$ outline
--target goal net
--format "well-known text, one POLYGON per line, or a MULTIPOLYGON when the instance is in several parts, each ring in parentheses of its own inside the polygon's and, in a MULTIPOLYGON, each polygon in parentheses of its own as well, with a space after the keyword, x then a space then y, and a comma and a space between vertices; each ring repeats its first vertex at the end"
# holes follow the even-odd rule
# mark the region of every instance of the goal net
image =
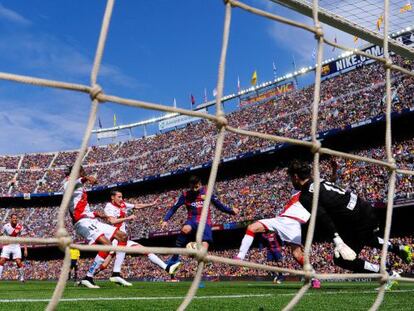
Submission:
MULTIPOLYGON (((217 83, 216 110, 215 115, 106 94, 98 83, 99 72, 115 0, 108 0, 103 20, 89 85, 75 84, 7 73, 0 73, 0 79, 52 88, 64 89, 89 94, 91 101, 90 113, 85 133, 60 206, 56 234, 55 238, 22 238, 0 237, 0 243, 14 243, 49 244, 58 245, 65 254, 61 274, 46 310, 55 310, 62 295, 67 281, 70 264, 69 248, 75 248, 86 251, 122 251, 128 253, 180 254, 195 257, 198 263, 194 279, 179 309, 184 310, 191 302, 197 291, 206 262, 215 262, 276 272, 286 272, 306 278, 304 284, 284 309, 291 310, 311 287, 310 278, 329 279, 353 279, 364 278, 378 281, 381 285, 371 309, 377 310, 383 301, 386 283, 390 278, 386 270, 387 244, 389 240, 394 201, 396 174, 414 175, 414 171, 398 168, 392 152, 391 123, 392 92, 391 87, 391 71, 396 71, 414 77, 414 73, 392 62, 391 51, 408 59, 414 60, 414 50, 389 36, 396 29, 392 17, 398 2, 399 9, 407 8, 411 3, 407 1, 397 1, 390 6, 390 1, 386 0, 382 3, 373 0, 360 2, 359 7, 354 2, 338 10, 338 1, 321 1, 320 7, 318 1, 278 0, 273 1, 311 17, 314 25, 309 25, 261 10, 236 0, 224 0, 225 16, 217 83), (145 247, 139 248, 96 245, 84 245, 73 243, 65 227, 64 219, 74 190, 75 180, 84 157, 96 118, 99 105, 110 102, 124 105, 203 118, 216 124, 218 133, 215 146, 215 150, 200 222, 196 235, 197 249, 193 250, 189 249, 158 247, 145 247), (313 153, 313 167, 314 191, 311 216, 304 249, 305 264, 302 270, 295 270, 210 255, 201 246, 209 207, 220 161, 225 135, 229 133, 306 147, 313 153), (240 9, 273 21, 299 28, 314 34, 316 47, 316 63, 311 128, 311 140, 302 140, 252 131, 233 127, 228 124, 222 105, 224 79, 232 13, 236 9, 240 9), (330 155, 380 166, 387 169, 389 173, 387 197, 387 206, 384 239, 379 273, 365 274, 321 274, 313 271, 310 262, 310 252, 314 234, 319 192, 320 172, 320 155, 330 155), (323 54, 323 48, 325 44, 347 52, 373 59, 383 65, 385 72, 385 81, 386 129, 384 134, 386 159, 381 160, 338 151, 323 147, 318 139, 317 133, 323 54), (364 40, 383 47, 383 56, 377 56, 352 47, 346 47, 339 44, 334 40, 326 38, 322 22, 364 40), (370 30, 377 19, 381 15, 381 31, 370 30), (362 8, 362 2, 376 9, 378 14, 372 9, 362 8), (357 16, 364 13, 364 17, 357 16)), ((399 281, 414 282, 412 278, 398 278, 399 281)))

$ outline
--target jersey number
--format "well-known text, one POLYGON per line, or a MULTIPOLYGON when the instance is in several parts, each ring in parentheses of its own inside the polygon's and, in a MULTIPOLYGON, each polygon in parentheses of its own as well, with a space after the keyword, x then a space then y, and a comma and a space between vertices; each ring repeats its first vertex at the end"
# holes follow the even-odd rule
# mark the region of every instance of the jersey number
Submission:
POLYGON ((97 226, 93 224, 89 225, 88 228, 92 231, 97 230, 97 226))
POLYGON ((346 193, 347 192, 343 189, 339 187, 332 183, 328 182, 324 182, 323 184, 326 190, 331 191, 333 191, 338 193, 342 195, 345 195, 346 193))

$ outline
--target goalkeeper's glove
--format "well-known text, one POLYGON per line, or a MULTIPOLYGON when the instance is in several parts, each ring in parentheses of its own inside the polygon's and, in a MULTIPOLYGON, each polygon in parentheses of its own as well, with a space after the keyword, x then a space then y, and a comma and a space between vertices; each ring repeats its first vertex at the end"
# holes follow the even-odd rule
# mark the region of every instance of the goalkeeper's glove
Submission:
POLYGON ((355 260, 357 255, 356 254, 348 245, 346 245, 339 235, 336 232, 334 240, 333 238, 333 240, 335 244, 335 250, 334 248, 335 257, 337 258, 341 257, 345 260, 351 261, 355 260))

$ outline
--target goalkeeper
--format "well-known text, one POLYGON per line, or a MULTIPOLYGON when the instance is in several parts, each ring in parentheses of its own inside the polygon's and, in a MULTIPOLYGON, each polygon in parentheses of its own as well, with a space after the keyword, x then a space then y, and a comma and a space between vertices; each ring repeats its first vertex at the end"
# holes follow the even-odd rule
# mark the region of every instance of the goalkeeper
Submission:
MULTIPOLYGON (((316 221, 316 225, 325 232, 335 245, 335 250, 334 263, 340 267, 358 273, 378 273, 380 268, 379 265, 357 258, 363 247, 367 246, 377 248, 382 248, 384 241, 379 235, 378 221, 375 214, 374 208, 367 202, 361 199, 355 194, 344 190, 333 183, 321 179, 316 221)), ((295 189, 300 191, 299 201, 310 213, 312 208, 312 201, 314 189, 314 184, 311 178, 311 168, 307 163, 295 160, 290 163, 288 170, 288 174, 295 189)), ((411 248, 408 246, 393 244, 389 242, 388 247, 389 251, 399 256, 405 263, 411 263, 411 248)))

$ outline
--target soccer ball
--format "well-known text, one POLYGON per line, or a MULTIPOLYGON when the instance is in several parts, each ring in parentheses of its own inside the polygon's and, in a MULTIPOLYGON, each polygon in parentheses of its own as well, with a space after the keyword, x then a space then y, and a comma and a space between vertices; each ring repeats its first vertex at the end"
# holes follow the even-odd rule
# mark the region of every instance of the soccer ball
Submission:
POLYGON ((195 242, 189 242, 186 246, 187 249, 193 250, 197 250, 197 243, 195 242))

